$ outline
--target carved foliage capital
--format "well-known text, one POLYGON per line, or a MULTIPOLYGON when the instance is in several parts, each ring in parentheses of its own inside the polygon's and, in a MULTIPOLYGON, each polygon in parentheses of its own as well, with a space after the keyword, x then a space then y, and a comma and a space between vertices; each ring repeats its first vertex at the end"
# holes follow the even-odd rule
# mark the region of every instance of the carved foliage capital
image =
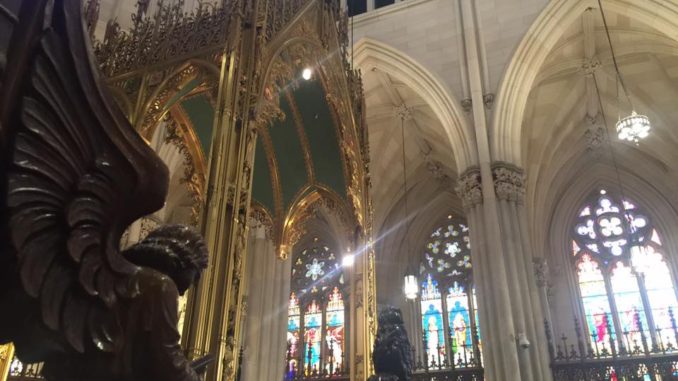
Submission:
POLYGON ((482 203, 482 191, 480 171, 476 168, 468 170, 458 178, 455 190, 462 200, 464 208, 471 208, 482 203))
POLYGON ((522 170, 516 167, 504 163, 494 166, 492 171, 495 190, 497 197, 501 200, 514 201, 519 203, 523 202, 525 191, 525 177, 522 170))

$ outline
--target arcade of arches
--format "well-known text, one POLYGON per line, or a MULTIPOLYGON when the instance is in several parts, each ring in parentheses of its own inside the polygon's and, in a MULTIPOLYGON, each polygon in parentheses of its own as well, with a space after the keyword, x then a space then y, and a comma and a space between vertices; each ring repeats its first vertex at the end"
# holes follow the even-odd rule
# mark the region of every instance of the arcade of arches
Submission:
MULTIPOLYGON (((678 0, 142 0, 86 0, 84 16, 93 40, 93 51, 117 104, 171 170, 170 194, 163 209, 134 223, 123 236, 123 247, 137 241, 159 224, 186 223, 200 229, 209 244, 210 264, 199 285, 181 303, 182 346, 191 358, 213 352, 218 358, 205 380, 366 380, 374 371, 371 355, 379 311, 390 304, 401 310, 412 347, 414 380, 548 381, 553 380, 668 380, 678 374, 678 238, 678 91, 678 0), (618 140, 614 123, 633 111, 651 120, 650 136, 636 143, 618 140), (419 293, 412 301, 403 292, 404 275, 415 275, 419 293)), ((12 361, 11 348, 0 348, 0 370, 18 381, 32 365, 12 361)))

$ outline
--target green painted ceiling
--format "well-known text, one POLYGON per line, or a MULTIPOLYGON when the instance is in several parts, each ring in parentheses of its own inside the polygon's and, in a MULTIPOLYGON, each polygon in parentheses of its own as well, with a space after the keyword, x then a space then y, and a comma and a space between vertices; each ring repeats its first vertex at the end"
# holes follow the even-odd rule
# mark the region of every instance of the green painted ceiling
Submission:
POLYGON ((214 109, 205 93, 200 95, 194 96, 182 101, 182 106, 193 125, 195 133, 200 141, 203 153, 207 161, 211 143, 214 118, 214 109))
POLYGON ((281 206, 284 213, 307 185, 318 185, 330 188, 345 199, 346 188, 337 130, 321 83, 317 80, 302 81, 295 87, 290 89, 291 103, 283 93, 280 97, 280 107, 286 116, 284 121, 277 121, 267 128, 268 137, 261 133, 258 139, 254 173, 253 198, 271 212, 276 210, 274 190, 269 155, 274 155, 281 187, 281 206), (316 183, 312 184, 305 160, 303 139, 308 140, 308 148, 316 183), (293 111, 295 107, 299 115, 301 126, 297 126, 293 111), (265 149, 270 142, 270 150, 265 149))
MULTIPOLYGON (((277 121, 267 128, 266 132, 260 134, 257 141, 253 183, 253 199, 274 214, 276 210, 276 198, 280 198, 283 214, 308 185, 318 185, 329 188, 342 197, 346 198, 346 188, 337 130, 321 83, 317 80, 301 81, 296 87, 290 89, 291 103, 283 93, 280 97, 280 107, 286 116, 283 121, 277 121), (315 180, 313 184, 306 164, 303 139, 307 140, 315 180), (273 174, 270 161, 275 160, 281 193, 276 196, 273 184, 273 174), (293 111, 295 108, 301 118, 299 127, 293 111)), ((212 136, 214 110, 206 95, 202 94, 179 101, 191 122, 207 160, 212 136)), ((196 85, 190 82, 182 91, 183 96, 188 94, 196 85)), ((169 103, 175 103, 179 97, 169 103)))

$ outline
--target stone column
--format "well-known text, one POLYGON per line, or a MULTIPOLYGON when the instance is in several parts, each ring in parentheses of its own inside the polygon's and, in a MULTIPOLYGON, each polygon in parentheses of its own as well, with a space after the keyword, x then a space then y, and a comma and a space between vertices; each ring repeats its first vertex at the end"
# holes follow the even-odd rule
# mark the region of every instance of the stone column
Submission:
POLYGON ((522 199, 519 204, 516 196, 507 196, 508 189, 524 193, 522 182, 518 184, 512 176, 507 181, 505 171, 499 170, 493 166, 488 129, 487 100, 483 89, 488 85, 483 70, 484 48, 481 36, 482 30, 478 28, 476 2, 472 0, 458 0, 458 16, 462 28, 470 103, 477 148, 478 167, 467 170, 459 179, 458 191, 466 210, 472 243, 474 274, 480 307, 479 314, 487 381, 547 381, 551 379, 547 361, 542 361, 541 348, 546 354, 546 347, 542 345, 543 330, 536 327, 534 321, 542 315, 533 278, 530 245, 522 199), (523 335, 532 343, 528 349, 519 348, 518 338, 523 335), (510 180, 513 188, 505 184, 510 180))
POLYGON ((521 372, 531 373, 534 380, 549 380, 552 376, 549 366, 548 349, 543 326, 544 312, 534 271, 533 252, 530 241, 525 208, 523 201, 525 192, 525 182, 522 170, 507 163, 493 163, 493 177, 499 208, 501 235, 509 278, 509 289, 511 296, 516 331, 518 335, 524 334, 531 344, 529 348, 519 348, 519 355, 521 366, 521 372))
POLYGON ((248 254, 246 297, 248 307, 244 325, 243 342, 244 355, 241 367, 242 373, 241 380, 246 381, 275 380, 282 378, 286 352, 287 310, 290 286, 291 260, 281 260, 277 258, 273 242, 266 236, 263 228, 257 228, 251 236, 248 254))
MULTIPOLYGON (((546 322, 553 323, 551 316, 551 312, 548 294, 549 282, 549 268, 545 257, 535 257, 533 260, 535 279, 537 287, 541 306, 544 316, 544 320, 542 323, 546 322)), ((550 352, 556 348, 548 348, 550 352)), ((546 329, 545 324, 543 329, 546 329)), ((548 339, 547 344, 548 346, 548 339)))
POLYGON ((487 381, 501 380, 501 347, 495 338, 502 334, 494 306, 494 295, 492 289, 492 272, 491 261, 488 257, 489 253, 486 243, 484 227, 482 188, 479 169, 471 168, 459 177, 456 189, 457 193, 461 199, 466 213, 472 250, 472 261, 475 284, 478 296, 480 328, 485 374, 487 381))

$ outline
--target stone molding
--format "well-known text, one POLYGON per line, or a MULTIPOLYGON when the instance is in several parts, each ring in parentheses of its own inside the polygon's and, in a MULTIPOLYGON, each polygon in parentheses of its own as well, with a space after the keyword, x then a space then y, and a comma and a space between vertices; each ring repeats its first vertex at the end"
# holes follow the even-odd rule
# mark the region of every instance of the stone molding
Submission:
POLYGON ((480 170, 476 167, 474 167, 469 169, 459 176, 455 190, 458 195, 461 199, 464 207, 466 209, 472 208, 482 203, 483 197, 480 170))
POLYGON ((493 165, 492 172, 495 191, 498 199, 501 200, 514 201, 520 204, 523 203, 525 191, 525 176, 522 170, 519 168, 507 163, 498 163, 493 165))

